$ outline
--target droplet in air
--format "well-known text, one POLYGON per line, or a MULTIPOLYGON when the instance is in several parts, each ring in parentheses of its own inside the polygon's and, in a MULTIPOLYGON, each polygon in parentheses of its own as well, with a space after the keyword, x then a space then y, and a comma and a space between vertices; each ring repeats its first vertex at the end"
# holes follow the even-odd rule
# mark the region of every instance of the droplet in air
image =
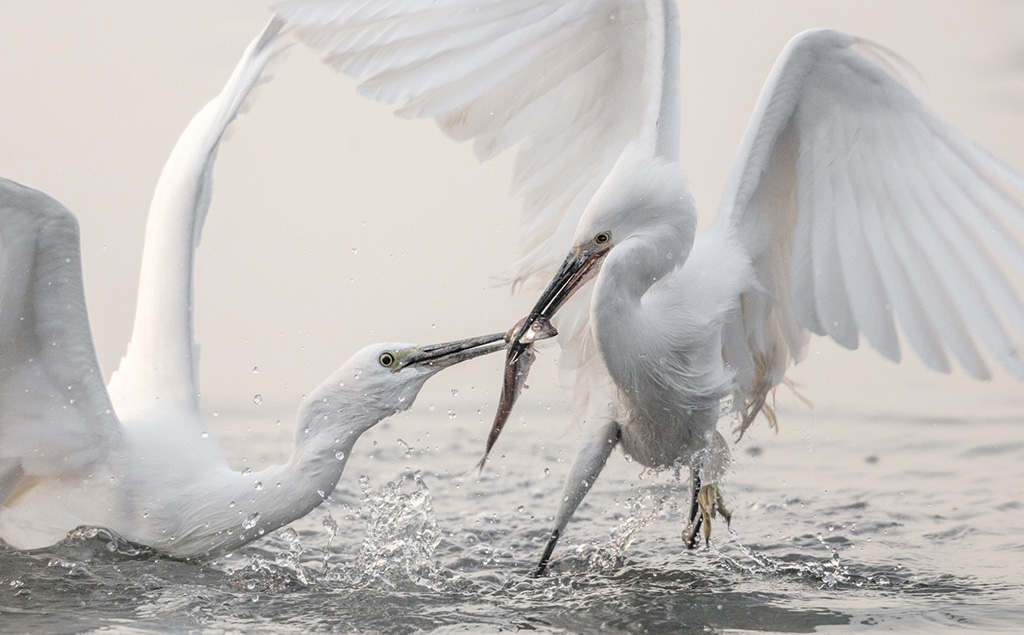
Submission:
POLYGON ((354 248, 354 246, 351 250, 352 255, 356 255, 357 253, 357 248, 354 248))
POLYGON ((459 392, 460 391, 456 388, 452 388, 451 391, 450 390, 452 396, 457 396, 459 392))
POLYGON ((243 475, 247 475, 251 474, 252 470, 251 467, 247 467, 243 469, 242 473, 243 475))
POLYGON ((205 430, 201 432, 201 438, 205 439, 209 437, 209 435, 208 431, 205 430))
POLYGON ((258 366, 254 366, 252 370, 253 373, 255 374, 259 374, 260 370, 259 370, 258 366))
POLYGON ((262 403, 263 399, 261 394, 255 394, 253 397, 253 402, 255 405, 259 405, 262 403))
POLYGON ((253 512, 244 520, 242 524, 243 528, 247 529, 251 529, 256 526, 260 519, 260 514, 257 512, 253 512))
POLYGON ((261 481, 257 481, 254 485, 254 489, 258 491, 263 489, 263 485, 261 481))
POLYGON ((345 459, 345 453, 342 451, 337 451, 335 454, 335 458, 340 461, 345 459))

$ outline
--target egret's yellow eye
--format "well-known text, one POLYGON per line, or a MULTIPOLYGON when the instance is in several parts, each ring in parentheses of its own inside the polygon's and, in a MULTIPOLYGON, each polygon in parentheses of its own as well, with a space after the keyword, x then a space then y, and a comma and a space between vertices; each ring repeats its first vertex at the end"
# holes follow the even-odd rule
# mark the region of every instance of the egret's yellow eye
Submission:
POLYGON ((379 355, 378 360, 379 364, 384 367, 389 368, 394 367, 397 362, 397 358, 393 353, 389 352, 384 352, 379 355))
POLYGON ((601 232, 594 237, 593 242, 598 245, 602 245, 606 244, 611 241, 611 236, 610 232, 601 232))

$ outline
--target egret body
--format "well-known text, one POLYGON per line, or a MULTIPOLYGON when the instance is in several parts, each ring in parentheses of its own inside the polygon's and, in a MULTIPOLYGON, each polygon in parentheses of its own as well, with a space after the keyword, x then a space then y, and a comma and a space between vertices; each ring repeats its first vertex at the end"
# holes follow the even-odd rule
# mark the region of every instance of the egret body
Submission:
MULTIPOLYGON (((927 366, 948 373, 952 357, 973 377, 991 374, 982 350, 1016 377, 1024 379, 1019 341, 1024 332, 1024 311, 1019 290, 1024 274, 1024 176, 954 129, 923 101, 911 66, 885 47, 843 32, 821 29, 800 33, 786 46, 765 83, 729 174, 716 217, 707 230, 696 233, 696 210, 678 166, 680 124, 678 8, 673 0, 588 0, 508 2, 458 0, 442 3, 358 0, 284 0, 276 9, 325 60, 343 73, 366 78, 359 88, 367 96, 400 106, 401 116, 432 117, 455 140, 472 140, 480 160, 516 148, 513 194, 524 199, 521 258, 515 265, 516 281, 551 280, 518 335, 527 333, 534 320, 557 315, 562 368, 573 377, 576 415, 585 423, 584 441, 571 470, 540 567, 616 445, 647 466, 682 464, 692 471, 695 499, 686 541, 723 506, 715 485, 727 460, 726 446, 716 427, 723 399, 730 397, 741 435, 759 413, 774 416, 765 402, 790 365, 804 359, 811 334, 825 335, 851 349, 863 338, 884 357, 898 362, 902 354, 896 327, 927 366)), ((515 364, 522 341, 515 337, 508 362, 515 364)))
POLYGON ((205 557, 231 550, 310 512, 335 488, 358 436, 381 420, 410 407, 424 382, 442 368, 504 347, 501 334, 435 346, 380 344, 363 348, 306 397, 299 409, 294 449, 285 464, 245 473, 233 470, 201 417, 192 311, 193 259, 212 192, 211 171, 223 133, 281 45, 282 23, 275 19, 247 50, 221 94, 198 113, 180 137, 162 173, 150 209, 132 342, 107 391, 97 362, 84 298, 77 219, 60 204, 46 194, 0 178, 0 539, 17 549, 41 548, 55 543, 80 526, 104 527, 129 540, 176 557, 205 557))

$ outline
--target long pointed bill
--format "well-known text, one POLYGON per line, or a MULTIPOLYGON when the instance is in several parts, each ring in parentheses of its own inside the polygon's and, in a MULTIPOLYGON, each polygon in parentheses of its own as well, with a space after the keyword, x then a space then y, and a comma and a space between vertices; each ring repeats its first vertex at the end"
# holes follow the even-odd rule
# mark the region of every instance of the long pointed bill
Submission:
POLYGON ((538 341, 552 337, 558 333, 548 320, 593 274, 596 265, 607 252, 607 248, 587 254, 570 253, 527 317, 511 329, 507 336, 509 342, 502 390, 498 407, 487 441, 484 455, 477 467, 482 470, 492 448, 506 423, 523 388, 534 359, 533 344, 538 341))
POLYGON ((479 356, 499 351, 506 347, 504 332, 434 345, 423 346, 407 355, 403 366, 418 365, 439 370, 479 356))
POLYGON ((571 252, 563 262, 559 270, 545 289, 531 311, 511 336, 507 359, 509 363, 514 363, 519 354, 536 338, 529 337, 531 330, 536 330, 535 326, 540 318, 550 319, 564 304, 591 276, 598 261, 607 253, 607 248, 586 254, 571 252))

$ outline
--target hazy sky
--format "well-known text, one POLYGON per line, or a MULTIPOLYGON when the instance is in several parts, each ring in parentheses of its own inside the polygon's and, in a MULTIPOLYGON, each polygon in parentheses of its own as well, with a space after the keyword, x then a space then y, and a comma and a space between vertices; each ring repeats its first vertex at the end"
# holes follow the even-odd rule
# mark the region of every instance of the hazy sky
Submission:
MULTIPOLYGON (((509 156, 480 167, 467 147, 449 142, 429 122, 397 120, 386 107, 358 98, 352 81, 334 74, 296 45, 255 98, 251 112, 237 120, 216 164, 213 202, 197 267, 197 333, 202 349, 201 377, 207 406, 242 409, 258 391, 268 406, 291 406, 358 347, 380 339, 430 343, 505 329, 533 303, 530 292, 513 297, 500 282, 512 260, 518 204, 507 200, 509 156)), ((164 159, 191 116, 222 87, 242 51, 270 16, 266 4, 249 0, 90 1, 5 0, 0 9, 0 174, 51 193, 76 213, 81 221, 87 297, 101 364, 107 377, 115 368, 129 335, 147 204, 164 159)), ((962 130, 1019 169, 1024 170, 1024 6, 1016 0, 821 1, 723 2, 680 2, 683 34, 683 168, 691 178, 704 223, 711 218, 730 162, 765 76, 787 40, 805 27, 831 26, 871 38, 899 52, 920 70, 937 110, 962 130)), ((816 404, 892 409, 970 412, 978 404, 1008 396, 1019 412, 1024 388, 999 371, 995 382, 982 385, 922 372, 916 363, 897 368, 868 351, 849 353, 817 341, 810 360, 792 373, 816 404), (922 404, 914 397, 922 385, 949 398, 922 404)), ((432 383, 438 398, 453 387, 476 389, 493 403, 500 381, 497 358, 432 383)), ((540 362, 532 396, 556 399, 540 362)))

